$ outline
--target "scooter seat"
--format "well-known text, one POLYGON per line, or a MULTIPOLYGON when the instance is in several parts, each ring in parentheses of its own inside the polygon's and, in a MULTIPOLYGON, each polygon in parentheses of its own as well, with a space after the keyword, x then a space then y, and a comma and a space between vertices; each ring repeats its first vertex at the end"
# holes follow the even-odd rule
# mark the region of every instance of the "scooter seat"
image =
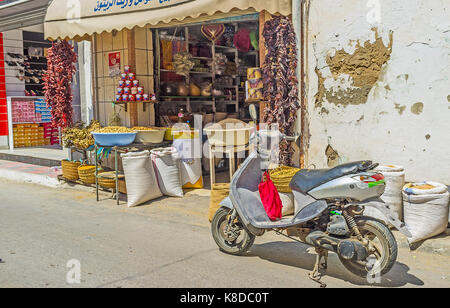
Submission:
POLYGON ((338 178, 347 175, 356 173, 360 171, 367 170, 368 166, 372 165, 372 161, 359 161, 340 165, 334 168, 330 169, 304 169, 296 173, 292 179, 290 183, 290 188, 295 191, 298 191, 302 193, 306 193, 315 188, 327 182, 338 178))

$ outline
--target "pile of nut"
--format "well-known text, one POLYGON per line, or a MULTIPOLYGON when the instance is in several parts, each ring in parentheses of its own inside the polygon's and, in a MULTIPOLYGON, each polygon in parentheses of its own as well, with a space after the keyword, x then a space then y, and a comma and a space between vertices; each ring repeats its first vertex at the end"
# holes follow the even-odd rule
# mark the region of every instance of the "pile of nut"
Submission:
POLYGON ((97 133, 132 133, 136 132, 132 129, 126 127, 120 126, 107 126, 109 127, 100 128, 95 130, 94 132, 97 133))
POLYGON ((150 131, 159 130, 163 130, 163 128, 153 127, 133 127, 132 130, 135 131, 150 131))

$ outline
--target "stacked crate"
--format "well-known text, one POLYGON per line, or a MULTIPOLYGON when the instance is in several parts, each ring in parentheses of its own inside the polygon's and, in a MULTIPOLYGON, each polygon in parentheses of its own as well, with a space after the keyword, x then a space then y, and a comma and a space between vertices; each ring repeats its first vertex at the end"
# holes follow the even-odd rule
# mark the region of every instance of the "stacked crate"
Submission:
POLYGON ((14 147, 32 147, 42 145, 43 139, 43 131, 41 134, 39 128, 39 124, 16 124, 13 126, 14 140, 14 147))
POLYGON ((43 123, 41 124, 44 129, 44 137, 46 141, 46 145, 52 145, 59 144, 59 132, 58 128, 54 128, 51 123, 43 123))

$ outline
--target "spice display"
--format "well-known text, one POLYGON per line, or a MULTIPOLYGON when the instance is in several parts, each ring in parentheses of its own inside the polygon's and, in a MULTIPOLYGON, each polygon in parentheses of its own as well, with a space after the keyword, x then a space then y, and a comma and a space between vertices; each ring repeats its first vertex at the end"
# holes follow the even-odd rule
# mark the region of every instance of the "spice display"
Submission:
MULTIPOLYGON (((296 75, 297 61, 296 40, 293 26, 289 18, 285 17, 277 17, 266 22, 264 27, 263 34, 265 41, 265 47, 267 51, 263 67, 264 85, 265 86, 264 99, 269 103, 265 110, 265 120, 269 125, 273 123, 278 123, 280 131, 287 135, 293 135, 297 110, 299 109, 298 94, 298 83, 296 75)), ((280 145, 280 162, 285 165, 291 165, 294 151, 288 142, 282 141, 280 145)))
POLYGON ((85 127, 81 124, 74 127, 64 129, 62 139, 64 147, 75 147, 81 149, 86 149, 93 145, 95 141, 91 133, 92 132, 101 128, 99 121, 92 121, 89 126, 85 127))
POLYGON ((48 104, 52 109, 52 126, 65 128, 72 126, 73 117, 72 98, 73 98, 71 85, 76 68, 75 64, 77 60, 77 54, 73 51, 73 47, 65 40, 52 43, 52 47, 48 49, 47 71, 43 77, 45 98, 48 104))

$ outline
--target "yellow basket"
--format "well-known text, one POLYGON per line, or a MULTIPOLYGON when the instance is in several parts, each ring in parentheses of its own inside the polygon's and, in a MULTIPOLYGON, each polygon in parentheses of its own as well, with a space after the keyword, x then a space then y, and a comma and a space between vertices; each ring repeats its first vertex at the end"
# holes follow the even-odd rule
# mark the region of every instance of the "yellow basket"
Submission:
POLYGON ((93 165, 80 165, 78 168, 79 177, 82 182, 86 184, 94 184, 95 182, 95 166, 93 165))
POLYGON ((214 184, 211 191, 210 204, 208 212, 208 218, 211 223, 212 221, 214 216, 217 211, 220 207, 220 203, 229 195, 230 184, 226 183, 217 183, 215 184, 214 184))
POLYGON ((271 179, 279 192, 285 193, 289 193, 292 192, 291 187, 290 189, 289 185, 293 177, 297 172, 301 170, 301 169, 293 167, 285 166, 281 166, 271 171, 270 170, 270 175, 271 179))
POLYGON ((78 180, 79 178, 78 168, 81 164, 81 162, 75 162, 66 160, 62 160, 61 162, 62 170, 62 174, 65 179, 72 180, 78 180))
MULTIPOLYGON (((109 172, 103 172, 99 173, 98 182, 99 186, 106 188, 114 189, 116 188, 115 173, 116 172, 113 171, 109 172)), ((124 175, 119 174, 119 185, 121 179, 124 179, 124 175)))

